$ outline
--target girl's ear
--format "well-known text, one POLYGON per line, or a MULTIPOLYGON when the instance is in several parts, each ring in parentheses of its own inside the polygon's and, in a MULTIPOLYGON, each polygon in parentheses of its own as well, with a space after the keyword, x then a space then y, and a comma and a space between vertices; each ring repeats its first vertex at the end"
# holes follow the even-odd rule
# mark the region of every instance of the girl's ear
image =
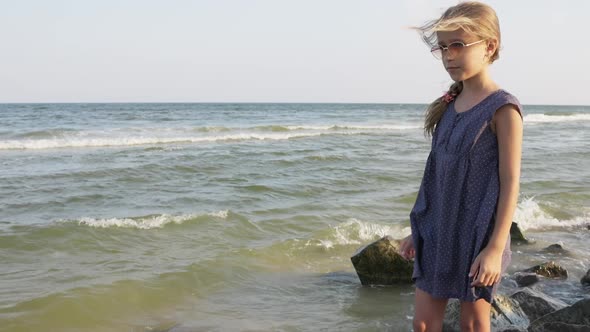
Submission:
POLYGON ((496 50, 498 46, 498 41, 495 39, 490 39, 487 44, 487 48, 486 50, 488 54, 488 56, 491 56, 496 50))

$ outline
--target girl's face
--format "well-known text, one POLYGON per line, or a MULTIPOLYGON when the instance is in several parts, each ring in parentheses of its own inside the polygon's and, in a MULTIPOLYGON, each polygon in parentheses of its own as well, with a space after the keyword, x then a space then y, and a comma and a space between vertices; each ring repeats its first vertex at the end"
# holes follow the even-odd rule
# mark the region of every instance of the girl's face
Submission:
POLYGON ((488 42, 484 40, 480 42, 481 38, 468 34, 461 29, 453 31, 441 31, 437 32, 438 45, 446 47, 455 42, 461 42, 466 45, 473 43, 472 45, 463 47, 459 49, 452 44, 451 50, 442 50, 442 61, 445 68, 454 81, 463 81, 475 76, 485 69, 489 63, 489 58, 491 54, 489 49, 488 42))

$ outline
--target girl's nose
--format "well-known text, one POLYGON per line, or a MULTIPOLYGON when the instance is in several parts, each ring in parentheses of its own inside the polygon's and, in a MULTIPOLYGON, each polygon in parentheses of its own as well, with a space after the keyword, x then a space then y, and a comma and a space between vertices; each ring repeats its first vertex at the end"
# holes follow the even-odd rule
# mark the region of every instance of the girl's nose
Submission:
POLYGON ((454 60, 454 55, 451 55, 450 52, 446 51, 448 52, 443 52, 442 55, 443 60, 448 61, 446 62, 454 60))

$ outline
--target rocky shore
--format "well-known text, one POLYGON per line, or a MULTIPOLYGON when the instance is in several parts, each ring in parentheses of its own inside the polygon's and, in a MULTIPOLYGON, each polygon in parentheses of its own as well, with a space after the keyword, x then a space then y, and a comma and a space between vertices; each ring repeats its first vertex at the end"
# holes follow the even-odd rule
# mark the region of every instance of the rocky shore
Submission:
MULTIPOLYGON (((580 288, 584 293, 583 299, 569 305, 563 301, 547 294, 542 291, 544 284, 559 282, 568 279, 568 271, 554 261, 539 262, 539 264, 503 277, 502 283, 514 285, 513 290, 509 293, 498 292, 492 306, 492 331, 527 331, 531 332, 550 331, 583 331, 590 332, 590 269, 580 280, 580 288)), ((413 269, 413 261, 404 259, 399 253, 399 241, 388 235, 374 242, 359 248, 351 258, 352 263, 360 280, 362 285, 388 285, 404 283, 412 284, 411 277, 413 269)), ((459 324, 460 305, 458 300, 452 298, 446 308, 443 331, 460 331, 459 324)), ((515 222, 511 228, 511 239, 513 244, 526 245, 534 242, 526 238, 515 222)), ((567 249, 557 243, 541 249, 546 252, 567 254, 567 249)))

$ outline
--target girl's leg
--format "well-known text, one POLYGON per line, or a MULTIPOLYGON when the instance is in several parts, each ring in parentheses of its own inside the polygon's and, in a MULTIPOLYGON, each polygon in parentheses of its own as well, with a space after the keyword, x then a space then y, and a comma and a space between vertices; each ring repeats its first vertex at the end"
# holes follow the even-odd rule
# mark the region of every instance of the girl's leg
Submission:
POLYGON ((419 332, 442 331, 442 327, 445 309, 448 301, 448 299, 435 298, 426 292, 416 287, 415 298, 415 313, 413 323, 414 331, 419 332))
POLYGON ((490 316, 491 306, 488 302, 483 299, 480 299, 474 302, 461 302, 460 320, 461 330, 463 332, 469 332, 473 331, 480 332, 489 332, 491 328, 490 316))

